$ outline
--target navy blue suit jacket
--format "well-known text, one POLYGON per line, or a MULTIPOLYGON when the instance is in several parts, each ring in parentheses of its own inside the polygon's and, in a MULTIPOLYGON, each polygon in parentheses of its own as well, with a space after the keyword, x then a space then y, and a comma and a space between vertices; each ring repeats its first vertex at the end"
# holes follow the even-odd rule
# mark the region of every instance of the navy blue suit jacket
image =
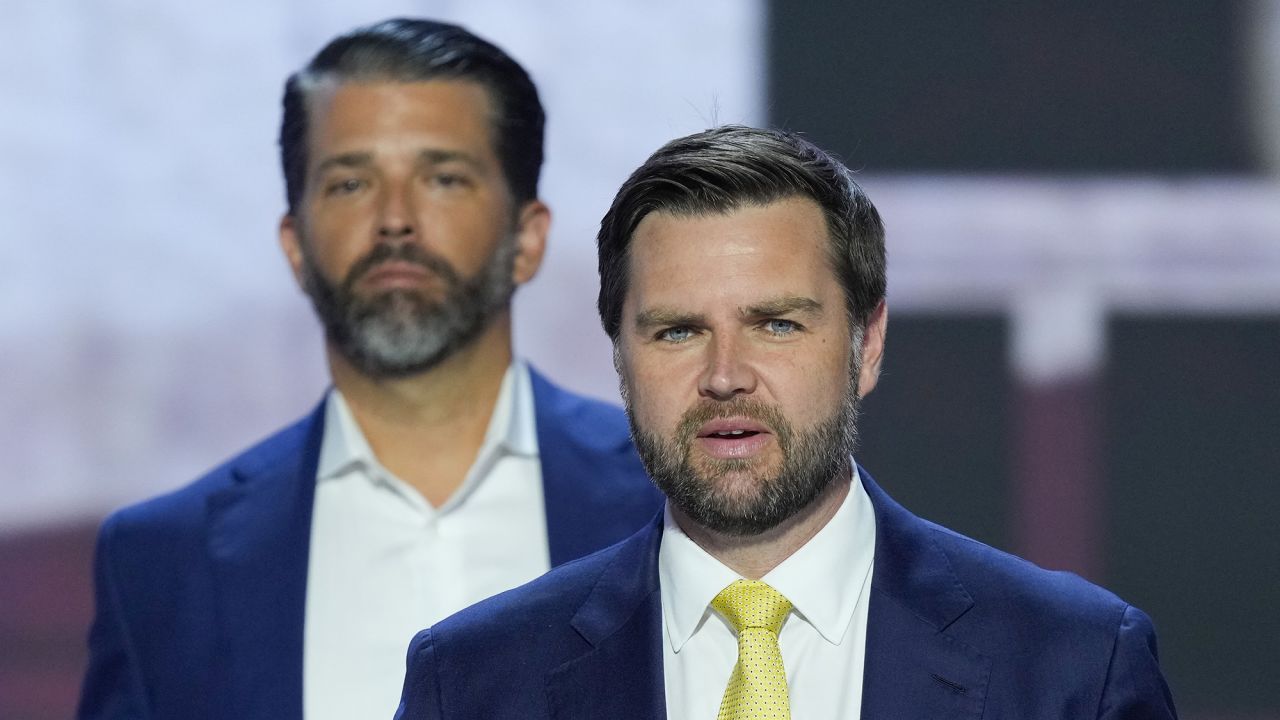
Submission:
MULTIPOLYGON (((303 626, 312 510, 324 415, 323 403, 311 415, 176 492, 119 511, 103 522, 95 560, 96 616, 90 635, 90 659, 79 711, 80 718, 285 719, 302 717, 303 626)), ((552 567, 625 539, 657 512, 662 498, 649 482, 629 440, 626 418, 617 408, 568 393, 531 372, 552 567)))
MULTIPOLYGON (((1013 720, 1103 718, 1175 718, 1172 701, 1157 662, 1154 632, 1146 614, 1071 574, 1049 572, 916 517, 891 500, 863 473, 877 523, 864 677, 849 680, 864 683, 862 717, 878 720, 938 719, 1013 720)), ((661 530, 660 519, 621 544, 565 566, 526 585, 477 604, 419 634, 411 645, 399 719, 559 720, 597 718, 649 720, 665 717, 661 610, 657 561, 661 530)))

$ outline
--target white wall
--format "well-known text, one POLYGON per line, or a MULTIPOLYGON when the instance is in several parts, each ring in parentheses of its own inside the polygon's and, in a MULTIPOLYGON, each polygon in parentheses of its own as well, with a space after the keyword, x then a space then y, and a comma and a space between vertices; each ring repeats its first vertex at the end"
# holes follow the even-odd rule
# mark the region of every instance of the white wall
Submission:
POLYGON ((267 3, 237 0, 205 5, 154 0, 29 0, 7 8, 0 34, 0 406, 0 444, 7 469, 0 480, 0 530, 101 512, 177 485, 307 410, 320 398, 326 383, 319 332, 275 245, 275 227, 284 203, 275 145, 283 80, 335 34, 388 16, 414 14, 458 21, 503 46, 531 70, 550 115, 543 193, 556 211, 551 250, 541 277, 517 297, 518 347, 554 377, 579 390, 610 396, 616 383, 595 312, 594 233, 600 216, 625 175, 664 140, 720 122, 761 122, 762 58, 759 2, 730 0, 605 3, 584 0, 415 2, 384 0, 267 3))
MULTIPOLYGON (((594 236, 599 219, 622 179, 662 142, 717 123, 764 121, 762 0, 591 2, 587 0, 411 2, 388 0, 267 3, 227 0, 214 7, 149 0, 20 0, 0 26, 0 453, 0 530, 103 513, 113 507, 174 487, 311 408, 327 385, 319 332, 275 245, 275 227, 284 204, 275 146, 282 81, 334 35, 365 22, 412 13, 459 21, 508 49, 532 71, 550 115, 543 193, 556 212, 551 247, 541 276, 517 295, 517 348, 564 385, 607 398, 617 393, 608 347, 596 317, 594 236)), ((1013 321, 1012 366, 1031 381, 1091 371, 1104 352, 1101 324, 1110 308, 1156 312, 1280 312, 1280 187, 1275 181, 913 177, 862 178, 889 229, 891 317, 902 312, 1007 309, 1013 321)), ((1274 20, 1276 0, 1258 0, 1263 16, 1274 20)))

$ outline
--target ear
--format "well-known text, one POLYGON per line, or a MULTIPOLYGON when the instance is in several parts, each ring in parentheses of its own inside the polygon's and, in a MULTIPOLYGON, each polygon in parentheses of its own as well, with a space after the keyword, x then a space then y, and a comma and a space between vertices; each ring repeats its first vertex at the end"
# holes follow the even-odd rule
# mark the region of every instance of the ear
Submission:
POLYGON ((877 384, 883 357, 887 323, 887 304, 883 299, 869 317, 864 329, 861 356, 862 363, 858 383, 859 397, 864 397, 872 391, 877 384))
POLYGON ((513 280, 517 286, 525 284, 536 275, 544 256, 551 218, 550 209, 538 199, 525 203, 517 218, 515 231, 517 251, 513 272, 513 280))
POLYGON ((299 287, 303 287, 303 251, 299 234, 298 223, 293 215, 287 214, 281 218, 279 225, 279 243, 299 287))

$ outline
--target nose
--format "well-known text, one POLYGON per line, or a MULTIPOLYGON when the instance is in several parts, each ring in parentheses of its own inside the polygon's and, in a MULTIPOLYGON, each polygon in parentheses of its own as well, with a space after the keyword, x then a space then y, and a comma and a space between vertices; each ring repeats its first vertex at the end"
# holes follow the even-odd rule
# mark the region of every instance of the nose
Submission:
POLYGON ((407 183, 388 183, 382 194, 379 210, 377 232, 379 240, 392 241, 409 238, 416 233, 415 218, 412 199, 407 183))
POLYGON ((706 366, 699 383, 699 395, 716 400, 728 400, 740 394, 750 394, 756 390, 757 377, 747 357, 748 350, 744 344, 731 336, 717 336, 706 347, 706 366))

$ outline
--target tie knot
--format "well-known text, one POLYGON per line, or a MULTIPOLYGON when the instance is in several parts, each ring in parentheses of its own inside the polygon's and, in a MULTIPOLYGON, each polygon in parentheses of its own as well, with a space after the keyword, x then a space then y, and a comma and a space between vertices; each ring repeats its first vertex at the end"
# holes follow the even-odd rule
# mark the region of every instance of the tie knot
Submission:
POLYGON ((786 597, 766 583, 756 580, 737 580, 724 589, 713 599, 711 606, 729 621, 739 632, 747 628, 759 628, 768 630, 776 635, 792 606, 786 597))

